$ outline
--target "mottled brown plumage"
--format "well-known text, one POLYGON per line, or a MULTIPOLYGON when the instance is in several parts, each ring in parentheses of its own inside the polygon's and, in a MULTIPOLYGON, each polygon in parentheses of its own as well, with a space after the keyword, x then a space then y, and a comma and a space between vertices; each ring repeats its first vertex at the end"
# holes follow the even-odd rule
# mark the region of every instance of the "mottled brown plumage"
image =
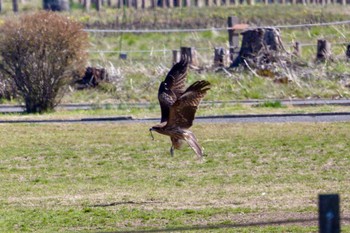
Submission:
POLYGON ((210 88, 210 82, 203 80, 197 81, 185 89, 185 84, 188 66, 188 62, 186 58, 182 58, 182 60, 174 65, 167 75, 164 81, 160 84, 158 92, 158 97, 161 109, 161 123, 150 128, 150 131, 155 131, 161 134, 170 136, 172 142, 172 146, 170 150, 172 157, 175 149, 179 149, 185 140, 195 152, 200 159, 203 155, 203 151, 198 143, 194 134, 188 129, 192 126, 196 111, 200 102, 210 88))

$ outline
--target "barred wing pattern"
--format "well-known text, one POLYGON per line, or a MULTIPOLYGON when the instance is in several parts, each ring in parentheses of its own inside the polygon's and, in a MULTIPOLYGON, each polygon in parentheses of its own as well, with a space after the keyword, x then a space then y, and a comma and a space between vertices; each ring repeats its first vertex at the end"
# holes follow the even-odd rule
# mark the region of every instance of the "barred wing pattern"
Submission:
POLYGON ((160 104, 161 110, 161 122, 167 121, 169 117, 170 108, 182 94, 185 88, 185 79, 186 81, 188 63, 187 59, 183 59, 174 65, 167 75, 164 81, 160 84, 158 92, 158 99, 160 104))
POLYGON ((197 109, 199 104, 207 92, 210 88, 210 82, 203 80, 197 81, 187 88, 185 92, 180 96, 170 109, 170 112, 167 126, 176 126, 184 129, 188 129, 192 126, 195 115, 197 109))
POLYGON ((164 81, 160 84, 158 92, 158 97, 161 109, 161 123, 150 128, 150 133, 154 130, 159 133, 165 135, 170 136, 172 142, 172 146, 170 150, 172 156, 175 149, 180 149, 182 143, 184 139, 200 159, 203 155, 203 151, 198 143, 194 134, 188 129, 192 126, 198 106, 208 90, 210 89, 210 82, 203 80, 197 81, 186 89, 185 88, 185 82, 187 74, 188 62, 187 58, 183 57, 181 61, 174 65, 167 75, 164 81))

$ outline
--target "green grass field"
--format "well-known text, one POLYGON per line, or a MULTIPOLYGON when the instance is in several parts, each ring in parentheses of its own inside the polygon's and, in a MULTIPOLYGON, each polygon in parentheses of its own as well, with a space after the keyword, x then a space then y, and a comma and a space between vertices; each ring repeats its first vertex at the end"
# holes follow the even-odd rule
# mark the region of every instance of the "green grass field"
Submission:
MULTIPOLYGON (((200 162, 188 146, 169 157, 170 139, 155 133, 155 141, 151 140, 148 129, 153 123, 149 124, 102 123, 93 124, 0 124, 0 232, 141 232, 147 230, 151 232, 192 232, 196 229, 200 232, 317 232, 317 196, 322 193, 339 193, 341 198, 341 215, 348 220, 342 222, 342 232, 350 232, 349 189, 350 123, 285 123, 195 124, 193 129, 205 151, 206 157, 200 162), (269 225, 270 221, 313 220, 304 222, 269 225)), ((128 53, 128 60, 119 60, 120 50, 135 50, 177 49, 181 46, 192 46, 199 48, 201 72, 190 70, 187 84, 203 78, 213 84, 204 100, 211 101, 223 100, 266 99, 265 103, 252 107, 240 105, 201 106, 197 115, 212 115, 248 113, 278 113, 331 112, 348 111, 348 107, 328 106, 301 108, 280 105, 275 99, 286 98, 349 98, 350 68, 344 56, 344 46, 332 46, 335 57, 334 62, 315 64, 314 59, 317 39, 324 38, 334 43, 344 42, 349 36, 349 25, 328 26, 297 29, 282 29, 281 35, 288 51, 295 40, 315 46, 303 46, 301 66, 296 69, 278 67, 277 73, 292 80, 287 84, 277 84, 270 78, 258 76, 249 70, 215 72, 211 67, 214 46, 228 47, 226 31, 213 31, 190 33, 108 34, 90 33, 89 65, 106 67, 114 79, 98 88, 81 91, 70 89, 63 98, 63 103, 85 102, 95 104, 97 109, 86 111, 58 112, 39 115, 14 114, 0 115, 0 120, 33 119, 69 119, 123 115, 138 117, 159 117, 157 94, 158 85, 171 67, 171 52, 128 53), (124 102, 151 102, 149 107, 143 109, 128 107, 124 102), (98 106, 103 103, 120 104, 116 109, 107 105, 102 109, 98 106), (93 53, 98 50, 109 50, 115 53, 93 53)), ((104 8, 100 14, 94 11, 85 14, 79 7, 66 14, 90 27, 108 28, 119 21, 117 28, 195 28, 226 27, 227 16, 236 15, 244 22, 253 25, 276 25, 327 22, 349 19, 349 6, 267 6, 258 5, 253 7, 243 6, 227 8, 196 8, 136 12, 131 9, 124 12, 120 9, 104 8)), ((39 9, 42 5, 36 1, 26 1, 20 8, 20 14, 39 9)), ((4 9, 0 16, 0 24, 8 17, 18 17, 10 12, 11 1, 4 0, 4 9)), ((15 99, 11 103, 21 102, 15 99)))
MULTIPOLYGON (((152 124, 103 124, 27 124, 1 125, 0 130, 0 178, 1 182, 0 203, 0 232, 78 232, 135 231, 151 229, 198 228, 208 227, 213 232, 317 232, 317 222, 236 228, 224 228, 236 224, 249 224, 281 220, 306 219, 317 218, 317 196, 321 193, 339 193, 341 197, 341 211, 343 216, 349 217, 349 152, 350 123, 225 124, 196 124, 193 129, 205 151, 206 156, 203 162, 197 161, 192 150, 187 147, 175 153, 173 158, 169 156, 170 139, 157 134, 152 142, 147 130, 152 124)), ((350 232, 349 222, 343 222, 343 232, 350 232)))

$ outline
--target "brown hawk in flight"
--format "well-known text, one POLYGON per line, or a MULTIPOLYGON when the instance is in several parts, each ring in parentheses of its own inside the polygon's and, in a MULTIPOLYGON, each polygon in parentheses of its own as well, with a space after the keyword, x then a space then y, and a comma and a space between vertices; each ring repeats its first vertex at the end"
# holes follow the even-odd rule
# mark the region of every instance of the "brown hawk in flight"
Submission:
POLYGON ((168 135, 172 141, 172 145, 170 151, 172 157, 174 153, 174 149, 179 149, 185 140, 200 159, 203 155, 203 151, 198 143, 194 134, 188 129, 192 126, 196 111, 200 102, 210 88, 210 83, 204 80, 196 81, 186 89, 185 88, 186 74, 187 76, 188 61, 186 57, 183 57, 180 62, 176 63, 168 73, 164 81, 160 84, 158 92, 158 97, 161 109, 161 123, 150 128, 150 132, 155 131, 161 134, 168 135))

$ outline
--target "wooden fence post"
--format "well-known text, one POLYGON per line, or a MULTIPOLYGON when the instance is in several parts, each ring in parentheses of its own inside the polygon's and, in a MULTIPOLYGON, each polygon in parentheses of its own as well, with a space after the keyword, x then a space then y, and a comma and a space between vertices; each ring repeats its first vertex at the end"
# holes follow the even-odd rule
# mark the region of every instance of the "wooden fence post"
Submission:
POLYGON ((118 0, 117 7, 119 8, 123 8, 124 4, 124 0, 118 0))
POLYGON ((340 199, 338 194, 321 194, 323 195, 319 195, 319 232, 322 233, 340 233, 340 224, 339 203, 339 199, 340 199))
POLYGON ((84 8, 86 12, 89 12, 90 10, 91 0, 84 0, 84 8))
POLYGON ((212 0, 205 0, 206 7, 207 6, 212 6, 212 0))
POLYGON ((233 16, 229 16, 231 17, 228 17, 227 26, 228 24, 228 33, 229 47, 230 61, 231 63, 235 60, 236 54, 235 56, 235 52, 238 52, 239 46, 239 34, 234 31, 233 27, 234 25, 239 23, 239 21, 238 17, 233 16))
POLYGON ((166 7, 166 0, 161 0, 160 4, 161 2, 161 7, 164 8, 166 7))
POLYGON ((18 12, 18 0, 13 0, 12 3, 13 8, 13 12, 18 12))
POLYGON ((331 57, 331 45, 328 41, 319 39, 317 42, 317 49, 316 60, 319 61, 323 62, 330 59, 331 57))
POLYGON ((191 5, 191 0, 185 0, 184 4, 186 4, 183 6, 190 7, 191 5))
POLYGON ((101 0, 96 0, 95 2, 96 6, 96 10, 99 11, 100 11, 101 7, 101 0))
POLYGON ((140 5, 139 2, 139 0, 134 0, 133 3, 133 7, 136 9, 138 9, 140 5))
POLYGON ((200 0, 194 0, 194 5, 195 7, 199 7, 200 6, 199 3, 200 0))
POLYGON ((180 54, 178 50, 174 50, 172 51, 173 55, 173 64, 172 62, 173 65, 180 61, 180 54))
POLYGON ((181 57, 187 57, 189 62, 189 65, 196 66, 198 66, 198 62, 195 49, 194 47, 181 47, 181 57))
POLYGON ((214 0, 215 5, 217 6, 221 6, 221 0, 214 0))
POLYGON ((247 4, 250 5, 255 5, 255 0, 247 0, 247 4))

